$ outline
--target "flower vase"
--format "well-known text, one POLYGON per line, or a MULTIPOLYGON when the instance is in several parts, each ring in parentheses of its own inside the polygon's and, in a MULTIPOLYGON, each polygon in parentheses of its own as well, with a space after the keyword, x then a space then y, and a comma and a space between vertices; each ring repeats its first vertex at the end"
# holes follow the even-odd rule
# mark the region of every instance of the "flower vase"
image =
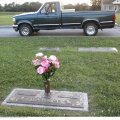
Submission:
POLYGON ((50 80, 46 80, 44 81, 44 85, 45 95, 49 96, 48 95, 50 94, 50 80))

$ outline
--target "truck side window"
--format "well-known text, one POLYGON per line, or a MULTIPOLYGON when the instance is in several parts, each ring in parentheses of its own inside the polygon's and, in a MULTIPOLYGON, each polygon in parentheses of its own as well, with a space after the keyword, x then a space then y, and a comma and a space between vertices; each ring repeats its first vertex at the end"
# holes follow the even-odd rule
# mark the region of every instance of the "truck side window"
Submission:
POLYGON ((54 3, 50 3, 52 4, 46 4, 42 10, 41 11, 42 14, 55 14, 56 12, 56 4, 54 3))

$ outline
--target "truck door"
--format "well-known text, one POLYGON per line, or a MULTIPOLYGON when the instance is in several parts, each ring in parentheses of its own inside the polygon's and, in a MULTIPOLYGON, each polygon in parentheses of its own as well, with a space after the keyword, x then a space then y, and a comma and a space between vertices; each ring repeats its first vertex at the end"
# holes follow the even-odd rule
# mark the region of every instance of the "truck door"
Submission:
POLYGON ((38 18, 37 22, 39 27, 43 29, 51 29, 58 28, 60 25, 60 17, 59 13, 57 9, 57 4, 55 3, 46 3, 42 8, 38 14, 38 17, 37 20, 38 18))

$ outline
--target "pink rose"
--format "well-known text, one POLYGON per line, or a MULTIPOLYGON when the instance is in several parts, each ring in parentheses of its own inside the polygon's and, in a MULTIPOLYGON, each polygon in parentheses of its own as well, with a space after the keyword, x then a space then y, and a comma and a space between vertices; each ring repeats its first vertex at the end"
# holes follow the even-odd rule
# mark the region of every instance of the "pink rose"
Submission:
POLYGON ((50 64, 50 62, 46 59, 41 62, 41 66, 46 68, 47 70, 49 68, 50 64))
POLYGON ((37 70, 37 73, 41 75, 42 74, 46 72, 46 69, 45 68, 40 66, 37 70))
POLYGON ((47 56, 43 56, 40 61, 42 62, 47 60, 47 56))
POLYGON ((59 69, 60 67, 60 62, 58 61, 56 61, 53 63, 56 69, 59 69))

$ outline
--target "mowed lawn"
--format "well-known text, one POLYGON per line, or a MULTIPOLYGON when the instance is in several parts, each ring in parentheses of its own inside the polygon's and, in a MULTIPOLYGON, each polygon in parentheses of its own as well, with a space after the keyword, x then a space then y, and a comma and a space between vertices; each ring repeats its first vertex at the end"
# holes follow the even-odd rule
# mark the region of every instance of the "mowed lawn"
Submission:
POLYGON ((0 12, 0 25, 12 25, 13 23, 12 19, 14 15, 20 14, 20 12, 0 12))
POLYGON ((35 68, 31 65, 31 61, 36 53, 41 52, 39 49, 42 47, 60 47, 62 51, 58 52, 53 52, 47 51, 43 53, 49 56, 52 54, 57 56, 61 62, 61 68, 57 71, 55 75, 51 80, 51 89, 55 90, 66 91, 71 91, 84 92, 88 93, 89 101, 89 112, 71 111, 64 110, 42 109, 22 107, 12 107, 0 106, 0 116, 119 116, 120 114, 120 52, 117 53, 94 53, 86 52, 88 53, 77 52, 77 47, 116 47, 120 51, 120 38, 88 37, 30 37, 21 37, 17 38, 0 38, 0 104, 4 100, 9 93, 15 88, 38 89, 44 89, 42 78, 36 74, 35 68))

